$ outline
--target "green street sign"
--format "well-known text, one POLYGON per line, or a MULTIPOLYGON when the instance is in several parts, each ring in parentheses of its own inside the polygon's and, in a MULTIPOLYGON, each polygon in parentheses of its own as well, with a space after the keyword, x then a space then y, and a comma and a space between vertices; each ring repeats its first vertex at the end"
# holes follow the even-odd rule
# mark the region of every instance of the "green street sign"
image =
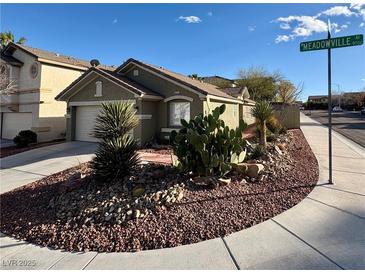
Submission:
POLYGON ((339 37, 327 39, 317 40, 305 42, 300 43, 300 51, 305 52, 303 51, 324 50, 322 49, 336 48, 354 46, 362 45, 363 43, 363 37, 362 33, 357 35, 339 37))

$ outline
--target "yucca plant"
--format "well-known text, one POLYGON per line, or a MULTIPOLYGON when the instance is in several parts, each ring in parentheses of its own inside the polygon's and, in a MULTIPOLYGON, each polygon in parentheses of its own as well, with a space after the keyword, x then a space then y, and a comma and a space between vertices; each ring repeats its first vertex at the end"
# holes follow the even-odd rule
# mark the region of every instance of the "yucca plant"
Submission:
POLYGON ((137 126, 138 121, 135 115, 135 111, 132 104, 127 102, 118 102, 112 103, 102 104, 100 113, 96 119, 96 123, 94 129, 94 136, 99 139, 99 146, 96 152, 96 156, 92 162, 92 166, 95 172, 96 177, 100 180, 121 178, 129 174, 132 169, 138 164, 139 160, 136 151, 138 146, 136 140, 128 134, 130 131, 137 126))
POLYGON ((94 128, 94 136, 99 139, 107 139, 116 138, 125 135, 138 125, 138 120, 135 115, 136 112, 134 108, 132 103, 128 102, 117 102, 115 103, 103 103, 101 109, 100 113, 96 119, 96 124, 94 128))
POLYGON ((126 135, 108 140, 104 140, 100 143, 98 148, 95 153, 95 157, 92 162, 92 166, 95 171, 96 178, 102 180, 109 179, 122 178, 127 175, 129 175, 133 167, 137 165, 139 161, 138 157, 136 153, 137 147, 137 142, 131 137, 126 135))
POLYGON ((260 128, 260 145, 264 148, 268 147, 267 146, 266 133, 267 129, 266 127, 266 123, 269 118, 273 116, 273 108, 272 108, 270 103, 266 101, 258 101, 252 109, 251 112, 253 116, 254 116, 259 124, 260 128))

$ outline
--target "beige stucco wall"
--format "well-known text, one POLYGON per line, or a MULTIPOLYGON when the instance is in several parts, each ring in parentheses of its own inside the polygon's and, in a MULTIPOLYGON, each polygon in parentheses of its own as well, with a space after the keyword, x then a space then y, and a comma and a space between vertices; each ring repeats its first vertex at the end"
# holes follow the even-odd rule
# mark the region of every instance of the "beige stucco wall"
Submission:
POLYGON ((41 65, 34 57, 19 50, 16 50, 13 55, 17 59, 24 63, 21 67, 17 67, 8 65, 10 67, 11 75, 12 80, 14 80, 17 86, 15 92, 17 94, 9 96, 4 96, 1 98, 2 104, 1 108, 1 112, 25 112, 32 113, 32 128, 38 126, 39 100, 40 77, 41 73, 40 74, 41 65), (38 65, 38 73, 36 77, 32 78, 30 71, 31 65, 36 62, 38 65), (12 106, 13 102, 15 107, 12 106))
POLYGON ((249 125, 255 123, 255 118, 252 116, 251 111, 253 107, 252 105, 247 105, 243 104, 241 105, 240 106, 240 111, 241 119, 243 119, 245 123, 247 123, 249 125))
MULTIPOLYGON (((135 94, 120 86, 103 77, 98 76, 98 75, 94 73, 86 78, 77 86, 71 91, 74 94, 68 99, 68 104, 73 103, 81 104, 87 102, 91 104, 96 101, 128 100, 135 102, 136 110, 136 114, 145 113, 149 114, 150 105, 147 102, 144 106, 141 101, 135 99, 135 94), (99 97, 95 97, 96 85, 97 80, 102 82, 102 96, 99 97)), ((140 120, 139 125, 134 130, 134 137, 138 139, 142 142, 146 141, 151 134, 152 128, 150 125, 152 120, 140 120), (146 132, 143 136, 142 133, 146 132)), ((78 106, 69 107, 71 116, 67 120, 67 140, 73 140, 75 131, 76 111, 72 111, 78 106)), ((152 116, 156 119, 156 115, 152 116)))
POLYGON ((1 107, 2 112, 16 111, 23 112, 28 112, 32 113, 32 128, 38 135, 38 142, 46 141, 61 138, 66 130, 66 121, 64 116, 66 112, 66 103, 57 101, 53 98, 72 82, 81 75, 82 71, 38 62, 36 58, 29 54, 18 49, 14 52, 13 56, 25 64, 19 68, 12 66, 12 77, 16 78, 17 86, 17 95, 10 99, 17 102, 18 109, 9 109, 9 107, 1 107), (34 79, 30 72, 31 67, 36 62, 38 66, 38 74, 34 79))
POLYGON ((20 50, 16 50, 13 55, 14 57, 24 63, 19 72, 18 86, 20 90, 25 89, 37 89, 40 87, 41 75, 40 71, 40 67, 41 63, 37 62, 36 58, 20 50), (31 66, 35 61, 38 65, 38 75, 34 78, 32 78, 30 71, 31 66))
POLYGON ((66 102, 58 101, 54 99, 58 94, 77 78, 81 76, 82 71, 46 64, 41 64, 41 75, 40 98, 39 115, 38 128, 39 136, 44 140, 48 140, 62 138, 66 132, 66 119, 64 116, 66 113, 66 102))
MULTIPOLYGON (((198 94, 193 92, 170 81, 161 78, 153 74, 138 67, 134 66, 127 72, 127 77, 145 86, 159 94, 165 98, 168 98, 175 95, 184 96, 188 97, 192 99, 190 106, 190 117, 192 118, 199 114, 203 112, 203 102, 200 98, 198 94), (138 76, 133 76, 133 72, 134 68, 139 70, 138 76)), ((173 101, 164 102, 160 100, 157 107, 157 133, 161 132, 161 128, 169 128, 169 103, 173 101)))
POLYGON ((135 99, 135 94, 118 85, 103 77, 98 76, 94 74, 89 77, 83 81, 84 85, 80 83, 81 86, 75 87, 75 94, 69 98, 69 102, 94 101, 119 100, 124 100, 135 99), (95 97, 96 85, 97 80, 102 82, 102 97, 95 97))
POLYGON ((212 111, 217 107, 219 107, 223 104, 227 105, 226 106, 226 110, 225 111, 220 117, 225 123, 229 128, 234 129, 239 126, 239 104, 237 103, 233 103, 223 102, 210 99, 212 100, 205 101, 204 106, 204 114, 208 114, 213 112, 212 111))

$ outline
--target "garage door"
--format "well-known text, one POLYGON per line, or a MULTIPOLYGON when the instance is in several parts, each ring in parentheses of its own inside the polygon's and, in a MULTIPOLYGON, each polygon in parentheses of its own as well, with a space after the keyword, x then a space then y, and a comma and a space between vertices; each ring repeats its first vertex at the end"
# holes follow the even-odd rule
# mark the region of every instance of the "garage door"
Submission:
MULTIPOLYGON (((93 129, 95 125, 95 121, 97 116, 98 115, 100 110, 100 106, 78 106, 76 109, 76 115, 75 136, 75 140, 81 141, 96 142, 99 140, 95 138, 92 135, 93 129)), ((132 138, 133 134, 133 130, 132 130, 128 133, 132 138)))
POLYGON ((75 136, 75 140, 82 141, 96 142, 98 140, 92 136, 93 129, 95 124, 95 120, 99 112, 99 107, 97 106, 78 106, 76 109, 76 119, 75 136))
POLYGON ((30 130, 32 126, 32 113, 3 113, 3 122, 2 135, 1 137, 5 139, 12 139, 22 130, 30 130))

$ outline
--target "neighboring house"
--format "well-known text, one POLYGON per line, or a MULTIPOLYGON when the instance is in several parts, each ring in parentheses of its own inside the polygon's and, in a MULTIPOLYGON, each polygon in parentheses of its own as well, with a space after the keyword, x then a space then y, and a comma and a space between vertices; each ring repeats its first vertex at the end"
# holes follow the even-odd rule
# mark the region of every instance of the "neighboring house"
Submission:
POLYGON ((218 87, 225 87, 223 88, 230 87, 236 87, 236 85, 235 80, 233 80, 219 76, 215 75, 216 76, 211 76, 201 77, 200 80, 206 83, 214 85, 218 87))
POLYGON ((137 116, 140 120, 138 127, 134 129, 133 134, 142 144, 156 137, 168 138, 171 131, 180 127, 181 118, 188 120, 201 113, 208 114, 216 107, 225 104, 227 109, 221 117, 229 127, 234 128, 238 126, 242 113, 239 109, 245 104, 242 100, 234 97, 218 89, 217 87, 153 65, 146 64, 131 58, 112 72, 98 67, 92 67, 59 94, 55 99, 67 102, 67 140, 97 141, 92 135, 95 119, 103 102, 122 101, 132 102, 135 106, 137 116))
MULTIPOLYGON (((0 65, 1 81, 1 108, 0 137, 6 139, 13 139, 20 130, 25 130, 30 129, 34 131, 38 134, 38 141, 47 141, 55 139, 64 138, 66 129, 66 102, 57 101, 53 98, 72 82, 79 77, 91 66, 88 61, 81 60, 51 52, 13 43, 9 43, 1 52, 1 61, 0 65)), ((105 70, 109 67, 103 67, 105 70)))
POLYGON ((228 88, 220 89, 223 91, 233 97, 241 100, 243 102, 240 106, 240 117, 248 124, 252 124, 255 122, 255 118, 252 116, 251 111, 252 107, 255 105, 255 101, 254 101, 250 99, 250 95, 248 90, 247 87, 230 87, 232 88, 228 88))

